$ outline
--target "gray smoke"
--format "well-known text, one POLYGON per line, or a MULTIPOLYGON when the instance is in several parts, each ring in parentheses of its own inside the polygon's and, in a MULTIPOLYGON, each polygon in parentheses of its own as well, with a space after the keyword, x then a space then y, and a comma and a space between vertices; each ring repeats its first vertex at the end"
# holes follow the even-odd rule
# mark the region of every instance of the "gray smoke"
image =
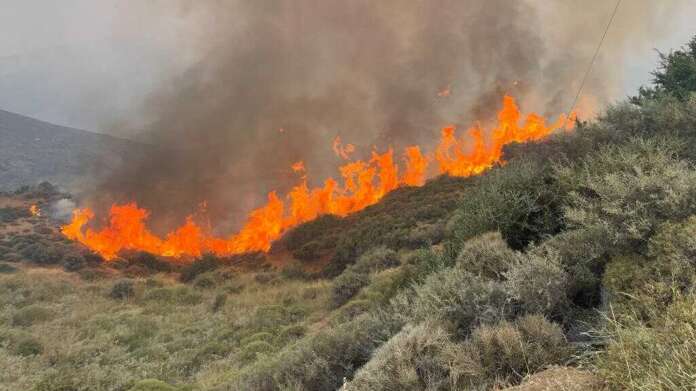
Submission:
MULTIPOLYGON (((440 127, 452 123, 463 126, 492 119, 504 92, 515 96, 525 110, 554 116, 568 109, 614 4, 603 0, 577 1, 442 0, 418 1, 257 0, 253 1, 179 1, 172 11, 199 27, 182 42, 182 51, 198 53, 199 62, 157 91, 142 110, 149 122, 146 140, 162 148, 103 179, 103 184, 94 194, 93 203, 134 200, 153 210, 160 226, 170 226, 206 200, 215 225, 227 229, 223 222, 234 224, 251 208, 260 205, 269 189, 286 189, 298 180, 289 167, 296 160, 305 160, 311 185, 332 174, 342 161, 331 152, 331 142, 338 134, 345 143, 354 143, 365 156, 373 146, 399 148, 413 144, 431 146, 437 141, 440 127), (447 87, 452 92, 446 98, 437 95, 447 87)), ((588 102, 600 105, 615 97, 622 81, 616 66, 628 50, 645 44, 646 37, 659 36, 667 18, 681 3, 634 0, 623 4, 587 84, 581 106, 588 102)))

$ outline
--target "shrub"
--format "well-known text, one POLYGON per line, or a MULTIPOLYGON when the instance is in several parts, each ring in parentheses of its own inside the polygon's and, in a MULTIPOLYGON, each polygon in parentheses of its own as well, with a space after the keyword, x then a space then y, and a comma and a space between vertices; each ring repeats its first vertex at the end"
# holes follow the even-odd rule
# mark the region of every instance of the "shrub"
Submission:
POLYGON ((459 369, 453 359, 457 348, 443 328, 429 323, 424 323, 417 326, 407 325, 397 334, 377 349, 368 363, 363 366, 356 372, 355 377, 343 389, 347 391, 358 390, 402 390, 406 391, 454 389, 456 382, 455 378, 459 369))
POLYGON ((6 263, 0 263, 0 274, 8 274, 13 273, 17 271, 17 268, 14 267, 6 263))
POLYGON ((85 267, 86 263, 83 257, 79 255, 72 254, 67 256, 63 259, 63 266, 66 271, 72 272, 77 271, 85 267))
POLYGON ((21 254, 28 260, 35 263, 43 265, 50 265, 60 263, 64 254, 63 253, 64 249, 62 247, 42 242, 37 242, 25 247, 21 250, 21 254))
POLYGON ((0 222, 5 223, 10 223, 18 219, 23 218, 29 217, 32 215, 27 208, 9 207, 0 208, 0 222))
POLYGON ((500 379, 505 379, 509 382, 519 382, 528 373, 532 373, 546 366, 565 363, 570 357, 572 353, 559 326, 549 322, 541 316, 534 315, 523 317, 512 323, 505 321, 493 326, 485 325, 474 330, 469 341, 478 358, 483 373, 483 377, 489 381, 500 379))
POLYGON ((306 327, 300 324, 296 324, 283 327, 275 339, 276 343, 281 344, 285 344, 292 341, 302 338, 307 333, 306 327))
POLYGON ((500 320, 508 318, 513 314, 508 295, 503 284, 499 282, 484 280, 456 266, 455 267, 443 269, 430 275, 421 284, 403 291, 392 300, 391 310, 395 317, 405 323, 419 323, 427 320, 432 321, 449 321, 460 336, 467 336, 472 328, 482 323, 494 323, 500 320))
POLYGON ((42 344, 36 339, 29 335, 19 337, 17 341, 15 341, 12 348, 12 352, 17 355, 22 356, 30 356, 37 355, 42 353, 44 349, 42 344))
POLYGON ((283 268, 280 273, 282 277, 292 280, 305 280, 309 278, 309 274, 303 269, 302 265, 295 263, 291 263, 283 268))
POLYGON ((321 243, 317 241, 311 241, 301 246, 299 249, 292 252, 293 257, 300 260, 305 261, 312 261, 318 259, 320 253, 321 247, 321 243))
POLYGON ((19 326, 26 327, 49 320, 54 315, 52 311, 48 309, 41 306, 35 305, 30 305, 16 311, 12 317, 12 324, 15 326, 19 326))
POLYGON ((637 250, 642 252, 650 236, 663 221, 683 219, 693 213, 696 202, 696 171, 675 157, 675 149, 670 143, 636 139, 623 146, 609 146, 589 156, 581 164, 556 167, 556 176, 569 195, 566 219, 572 227, 594 229, 604 237, 603 242, 613 244, 609 249, 615 254, 637 250))
POLYGON ((456 212, 447 224, 448 231, 461 242, 490 231, 499 231, 512 249, 522 249, 530 243, 539 241, 546 236, 559 232, 562 227, 562 213, 558 190, 555 181, 548 174, 542 163, 518 159, 502 167, 494 169, 475 179, 475 184, 462 197, 456 212))
POLYGON ((666 223, 659 227, 655 235, 650 239, 648 249, 648 255, 659 263, 662 275, 668 275, 681 286, 693 285, 693 281, 689 278, 693 275, 692 271, 696 263, 696 216, 692 216, 684 221, 677 223, 666 223))
POLYGON ((516 266, 505 273, 506 281, 505 285, 508 293, 526 313, 539 313, 549 315, 556 315, 567 300, 568 277, 554 254, 550 253, 545 256, 541 256, 532 253, 527 256, 516 266))
POLYGON ((370 280, 368 274, 357 272, 351 269, 347 269, 333 281, 331 293, 331 303, 334 308, 340 307, 348 301, 364 287, 368 284, 370 280))
POLYGON ((444 239, 445 233, 443 224, 438 222, 433 224, 427 223, 420 223, 411 229, 408 235, 408 241, 410 246, 414 248, 426 246, 439 243, 444 239))
POLYGON ((226 302, 227 298, 227 294, 225 293, 220 293, 215 296, 215 298, 211 307, 212 312, 217 312, 221 310, 224 306, 226 302))
POLYGON ((565 362, 570 356, 571 351, 566 343, 560 327, 538 316, 527 316, 513 323, 504 321, 497 324, 480 326, 473 331, 471 337, 464 342, 458 343, 440 326, 430 323, 423 323, 417 326, 408 325, 377 350, 370 361, 359 370, 352 381, 345 386, 345 390, 434 390, 467 389, 482 390, 520 381, 525 374, 532 373, 546 366, 565 362))
POLYGON ((199 259, 195 261, 186 267, 181 271, 180 278, 181 282, 190 282, 194 280, 198 275, 217 269, 221 264, 220 260, 212 254, 205 254, 199 259))
POLYGON ((290 389, 321 390, 334 390, 340 387, 344 378, 367 361, 374 349, 398 330, 399 324, 379 315, 371 314, 364 314, 351 321, 329 329, 325 329, 289 345, 285 349, 274 355, 257 361, 237 374, 231 382, 225 385, 226 389, 255 390, 286 390, 290 389))
POLYGON ((114 284, 109 294, 111 298, 116 299, 127 299, 133 297, 135 293, 133 280, 127 279, 121 279, 114 284))
POLYGON ((383 246, 379 246, 367 251, 358 258, 355 264, 350 267, 355 271, 361 273, 369 273, 379 271, 398 266, 400 263, 398 255, 395 251, 383 246))
POLYGON ((425 278, 431 274, 450 267, 455 263, 456 259, 455 250, 451 251, 439 251, 432 249, 421 249, 405 254, 402 259, 402 263, 405 270, 405 274, 404 278, 410 282, 422 282, 425 278))
POLYGON ((115 342, 127 348, 128 351, 134 351, 145 348, 149 342, 157 333, 157 324, 153 321, 147 318, 139 316, 129 316, 121 320, 124 327, 116 332, 115 342))
POLYGON ((254 361, 260 356, 258 355, 268 354, 274 351, 275 349, 270 343, 263 341, 258 340, 250 343, 244 346, 241 351, 239 355, 240 360, 244 363, 249 363, 254 361))
POLYGON ((271 272, 260 272, 262 273, 257 273, 254 277, 254 279, 257 283, 262 284, 269 284, 275 281, 277 276, 275 273, 271 272))
POLYGON ((247 345, 253 342, 261 341, 266 342, 270 342, 273 340, 273 336, 271 333, 265 332, 259 332, 261 333, 256 333, 250 336, 243 338, 240 342, 241 346, 247 345))
POLYGON ((216 282, 212 275, 205 273, 207 274, 200 275, 195 279, 193 285, 198 288, 206 289, 213 288, 216 284, 216 282))
POLYGON ((498 232, 493 232, 480 235, 465 242, 457 257, 457 262, 461 268, 472 274, 491 279, 499 280, 503 280, 505 273, 516 266, 521 261, 521 255, 510 248, 498 232))

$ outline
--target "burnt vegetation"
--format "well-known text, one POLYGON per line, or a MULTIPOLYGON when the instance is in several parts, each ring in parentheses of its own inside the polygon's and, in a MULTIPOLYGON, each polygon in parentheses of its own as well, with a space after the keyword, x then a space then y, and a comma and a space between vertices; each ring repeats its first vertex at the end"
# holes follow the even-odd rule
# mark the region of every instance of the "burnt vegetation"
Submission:
POLYGON ((0 374, 0 383, 13 384, 15 389, 56 390, 395 390, 489 390, 518 385, 530 374, 541 379, 550 366, 577 367, 566 381, 587 384, 587 389, 685 390, 693 388, 695 347, 696 268, 696 37, 684 49, 663 55, 653 84, 628 101, 610 107, 595 121, 578 123, 575 130, 537 143, 511 146, 506 151, 507 164, 470 179, 439 177, 418 188, 402 188, 388 195, 379 203, 347 217, 324 216, 289 231, 268 254, 249 254, 224 260, 208 255, 186 265, 174 266, 148 254, 128 254, 107 269, 91 268, 89 258, 60 252, 71 244, 31 234, 3 238, 0 280, 0 367, 14 368, 16 375, 0 374), (43 269, 19 270, 18 260, 61 265, 84 274, 41 275, 43 269), (118 280, 95 276, 96 271, 118 274, 118 280), (272 267, 273 257, 285 257, 285 267, 272 267))

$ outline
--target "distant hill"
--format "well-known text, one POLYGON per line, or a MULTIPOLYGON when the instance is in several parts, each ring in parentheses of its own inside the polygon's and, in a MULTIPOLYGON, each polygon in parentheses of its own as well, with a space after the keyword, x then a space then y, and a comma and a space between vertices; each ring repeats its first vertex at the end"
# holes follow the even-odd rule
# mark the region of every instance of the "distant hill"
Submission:
POLYGON ((90 179, 100 172, 119 166, 124 160, 142 154, 148 149, 146 145, 127 140, 83 130, 60 126, 21 115, 0 110, 0 191, 13 189, 23 185, 30 185, 42 181, 49 181, 72 191, 89 185, 90 179))

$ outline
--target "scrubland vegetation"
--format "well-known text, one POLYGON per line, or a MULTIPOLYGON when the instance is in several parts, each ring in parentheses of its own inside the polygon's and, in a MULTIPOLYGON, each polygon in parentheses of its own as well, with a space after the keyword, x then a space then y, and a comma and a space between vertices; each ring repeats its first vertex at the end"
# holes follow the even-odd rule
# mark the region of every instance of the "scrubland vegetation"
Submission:
POLYGON ((131 254, 105 267, 87 254, 55 250, 71 244, 25 233, 4 235, 0 270, 0 390, 38 390, 488 390, 522 385, 518 390, 693 390, 696 379, 696 50, 696 38, 682 50, 663 56, 652 87, 642 88, 638 96, 608 108, 596 121, 578 123, 576 130, 534 144, 516 145, 506 150, 507 164, 467 180, 440 176, 420 188, 400 188, 378 204, 345 218, 325 216, 297 228, 273 246, 272 256, 288 258, 280 270, 264 265, 264 255, 250 255, 251 259, 222 260, 207 256, 188 266, 173 266, 146 254, 131 254), (34 268, 33 263, 60 265, 34 268))

